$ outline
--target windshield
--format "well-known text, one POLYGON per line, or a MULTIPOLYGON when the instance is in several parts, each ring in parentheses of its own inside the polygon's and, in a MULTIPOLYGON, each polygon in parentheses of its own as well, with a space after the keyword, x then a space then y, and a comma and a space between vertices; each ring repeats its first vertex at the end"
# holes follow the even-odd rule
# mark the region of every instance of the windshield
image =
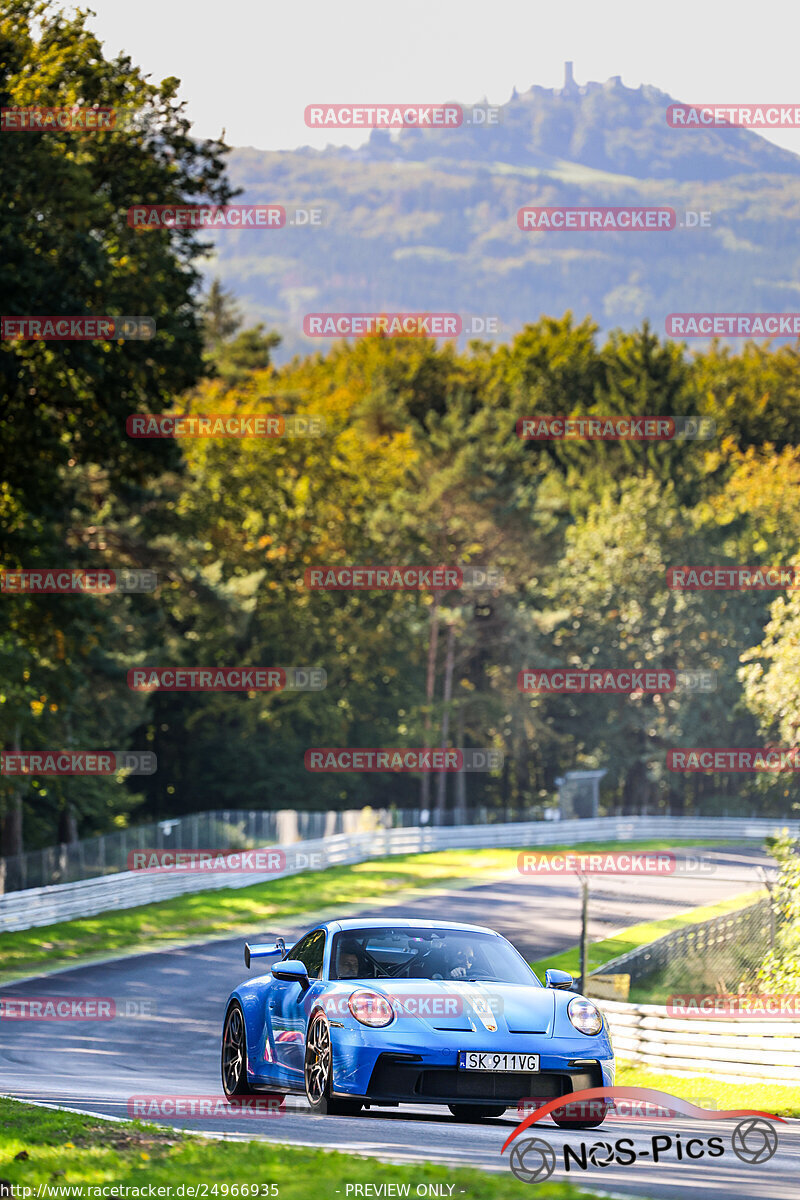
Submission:
POLYGON ((518 953, 503 939, 495 935, 455 929, 387 928, 355 929, 339 932, 333 939, 330 980, 391 978, 408 979, 486 981, 541 986, 536 977, 518 953))

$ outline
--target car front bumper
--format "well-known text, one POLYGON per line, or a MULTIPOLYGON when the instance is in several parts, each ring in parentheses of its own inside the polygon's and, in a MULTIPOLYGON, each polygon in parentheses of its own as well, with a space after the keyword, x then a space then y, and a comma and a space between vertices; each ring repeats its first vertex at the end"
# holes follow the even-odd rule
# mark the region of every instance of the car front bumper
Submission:
POLYGON ((333 1088, 334 1094, 377 1104, 415 1103, 420 1104, 504 1104, 509 1107, 529 1098, 550 1099, 587 1088, 610 1086, 614 1083, 614 1057, 606 1036, 571 1038, 546 1038, 537 1040, 506 1035, 489 1044, 469 1045, 469 1036, 447 1035, 447 1044, 421 1047, 406 1043, 367 1044, 361 1032, 340 1030, 335 1030, 333 1088), (457 1066, 460 1049, 539 1053, 539 1072, 464 1071, 457 1066))

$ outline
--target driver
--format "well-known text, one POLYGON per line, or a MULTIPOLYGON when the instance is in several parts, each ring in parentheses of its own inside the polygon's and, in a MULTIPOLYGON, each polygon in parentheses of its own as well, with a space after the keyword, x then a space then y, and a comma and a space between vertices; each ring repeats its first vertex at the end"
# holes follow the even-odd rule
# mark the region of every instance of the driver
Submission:
POLYGON ((337 959, 337 974, 339 979, 352 979, 364 976, 361 949, 357 942, 351 939, 342 942, 338 948, 337 959))
POLYGON ((462 946, 457 952, 455 958, 455 964, 449 971, 450 978, 464 978, 469 974, 473 967, 475 956, 474 947, 470 944, 462 946))

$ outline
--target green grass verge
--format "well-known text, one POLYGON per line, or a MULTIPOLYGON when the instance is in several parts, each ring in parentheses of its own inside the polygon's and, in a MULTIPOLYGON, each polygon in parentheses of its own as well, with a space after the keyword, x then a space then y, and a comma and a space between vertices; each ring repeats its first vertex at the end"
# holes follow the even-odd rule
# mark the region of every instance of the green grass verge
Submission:
POLYGON ((778 1116, 800 1118, 800 1086, 778 1084, 766 1081, 747 1081, 727 1082, 705 1076, 693 1077, 658 1072, 648 1068, 617 1061, 616 1085, 656 1088, 688 1100, 703 1107, 714 1107, 718 1109, 734 1109, 747 1108, 758 1109, 778 1116))
MULTIPOLYGON (((696 924, 747 906, 764 897, 764 889, 758 889, 709 905, 701 906, 673 916, 634 925, 610 937, 589 944, 587 970, 591 972, 613 959, 650 942, 676 929, 687 925, 696 924)), ((567 951, 530 963, 538 975, 551 968, 568 971, 575 976, 579 974, 580 948, 576 945, 567 951)), ((631 991, 631 1002, 648 1003, 658 1003, 658 1000, 648 1000, 651 990, 646 981, 631 991)))
MULTIPOLYGON (((0 1181, 10 1181, 16 1196, 25 1196, 21 1189, 44 1185, 70 1187, 70 1197, 93 1199, 86 1186, 122 1186, 143 1188, 185 1185, 208 1185, 208 1197, 232 1195, 222 1185, 251 1185, 268 1185, 249 1195, 270 1195, 269 1184, 276 1184, 279 1200, 307 1200, 310 1195, 326 1200, 340 1194, 344 1200, 347 1184, 390 1184, 407 1186, 413 1197, 419 1184, 445 1184, 441 1194, 473 1200, 519 1200, 522 1186, 509 1170, 496 1174, 430 1164, 394 1165, 348 1154, 259 1142, 231 1142, 182 1135, 162 1127, 140 1123, 124 1124, 49 1110, 0 1097, 0 1181)), ((537 1184, 536 1195, 547 1200, 581 1200, 595 1195, 566 1183, 537 1184)), ((498 1162, 502 1139, 497 1135, 498 1162)))
MULTIPOLYGON (((397 901, 399 892, 444 887, 466 882, 475 884, 515 867, 520 848, 507 849, 457 850, 398 856, 277 879, 244 888, 200 892, 165 901, 28 930, 0 934, 0 985, 47 968, 63 967, 134 950, 139 951, 238 933, 245 934, 269 929, 280 933, 279 922, 306 914, 315 916, 342 905, 380 900, 397 901)), ((617 848, 667 850, 675 844, 661 839, 626 843, 610 842, 581 845, 580 851, 603 851, 617 848)), ((686 841, 681 846, 719 845, 719 841, 686 841)), ((553 852, 573 851, 573 846, 546 847, 553 852)))

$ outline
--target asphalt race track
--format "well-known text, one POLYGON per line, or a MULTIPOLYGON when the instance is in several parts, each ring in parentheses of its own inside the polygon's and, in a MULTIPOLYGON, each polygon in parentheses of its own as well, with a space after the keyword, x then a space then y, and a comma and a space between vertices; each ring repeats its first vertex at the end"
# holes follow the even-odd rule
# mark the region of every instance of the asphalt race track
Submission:
MULTIPOLYGON (((239 938, 138 955, 3 987, 3 996, 112 997, 123 1012, 112 1021, 0 1021, 0 1090, 6 1094, 115 1117, 127 1117, 130 1096, 220 1095, 219 1048, 224 1003, 230 990, 247 974, 242 957, 243 939, 239 938)), ((742 1163, 730 1144, 736 1121, 696 1121, 679 1118, 665 1121, 610 1120, 599 1130, 566 1133, 546 1120, 520 1137, 538 1136, 554 1147, 557 1165, 553 1178, 609 1193, 665 1197, 684 1196, 688 1188, 734 1200, 757 1197, 779 1200, 800 1195, 800 1122, 776 1123, 779 1149, 767 1163, 742 1163), (561 1148, 624 1138, 633 1138, 638 1158, 632 1165, 590 1166, 565 1173, 561 1148), (721 1135, 725 1150, 721 1157, 676 1160, 677 1134, 683 1140, 721 1135), (674 1143, 661 1162, 652 1162, 652 1137, 670 1135, 674 1143)), ((467 1125, 455 1121, 446 1109, 431 1107, 371 1110, 355 1118, 312 1117, 303 1101, 292 1097, 276 1117, 173 1121, 184 1128, 296 1144, 326 1146, 400 1162, 427 1160, 498 1171, 509 1171, 509 1153, 500 1154, 501 1146, 519 1119, 511 1109, 504 1118, 467 1125)), ((580 890, 574 877, 520 877, 516 872, 490 883, 415 899, 411 904, 356 910, 362 915, 413 916, 490 925, 504 934, 530 959, 573 946, 579 935, 580 890)), ((755 867, 765 859, 757 850, 686 850, 686 854, 711 856, 718 872, 660 877, 594 876, 590 883, 591 935, 594 939, 631 924, 725 898, 758 885, 755 867)), ((292 935, 309 926, 309 921, 268 931, 292 935)))

